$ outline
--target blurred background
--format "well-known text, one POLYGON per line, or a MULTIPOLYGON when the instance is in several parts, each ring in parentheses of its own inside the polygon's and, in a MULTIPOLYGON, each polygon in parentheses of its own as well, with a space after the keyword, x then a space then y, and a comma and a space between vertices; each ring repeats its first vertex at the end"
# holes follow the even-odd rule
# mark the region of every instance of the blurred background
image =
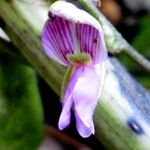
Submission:
MULTIPOLYGON (((20 114, 20 122, 15 119, 15 117, 10 119, 7 125, 7 129, 3 131, 3 127, 6 128, 6 124, 5 124, 8 120, 7 116, 4 118, 0 116, 0 150, 7 150, 6 145, 8 144, 7 141, 11 140, 14 146, 14 148, 8 145, 8 150, 16 150, 22 148, 14 144, 14 137, 10 137, 14 135, 19 136, 15 133, 20 133, 19 128, 24 123, 20 123, 22 119, 25 120, 27 127, 25 131, 21 131, 20 139, 22 135, 26 136, 26 132, 27 133, 31 134, 31 138, 28 137, 26 142, 30 144, 36 143, 41 143, 38 148, 41 150, 70 150, 75 149, 86 150, 90 149, 95 150, 106 150, 101 143, 93 136, 86 139, 81 138, 78 134, 76 130, 74 118, 72 118, 71 124, 62 133, 57 129, 57 125, 61 109, 60 99, 45 82, 39 75, 35 73, 32 69, 26 68, 26 72, 28 72, 28 75, 20 78, 20 80, 25 79, 25 82, 31 82, 27 80, 30 78, 35 78, 31 75, 36 74, 35 83, 33 83, 33 86, 27 88, 26 90, 33 89, 39 90, 40 95, 36 95, 34 99, 39 99, 39 104, 33 100, 26 103, 26 99, 22 98, 24 102, 24 107, 25 113, 21 115, 18 106, 19 101, 8 109, 10 111, 9 115, 15 109, 19 110, 13 116, 20 114), (13 130, 10 125, 12 121, 16 121, 17 131, 13 130), (33 134, 37 140, 33 142, 31 140, 33 134), (34 85, 38 85, 39 89, 36 89, 34 85), (41 120, 44 120, 44 124, 41 120), (44 129, 44 134, 42 134, 44 129), (10 135, 7 140, 8 135, 10 135), (40 115, 43 114, 43 116, 40 115)), ((129 43, 148 59, 150 59, 150 0, 102 0, 98 4, 102 5, 99 8, 103 13, 111 22, 129 43)), ((17 93, 16 97, 19 97, 18 93, 21 92, 21 88, 17 89, 17 91, 12 90, 17 86, 18 79, 16 81, 16 85, 11 85, 11 78, 13 81, 16 76, 24 71, 20 67, 15 64, 10 63, 14 60, 5 54, 3 54, 0 58, 1 63, 5 68, 4 73, 0 73, 3 81, 6 77, 7 81, 5 84, 2 80, 1 82, 4 88, 8 87, 8 84, 11 91, 9 94, 8 99, 12 97, 12 93, 17 93), (8 65, 12 68, 17 68, 18 72, 14 72, 14 77, 10 77, 11 71, 10 69, 7 70, 8 65)), ((116 56, 125 66, 129 71, 146 89, 150 90, 150 83, 149 74, 145 72, 130 58, 125 54, 121 53, 116 55, 116 56)), ((0 114, 1 114, 6 113, 2 111, 5 104, 0 104, 0 114)), ((24 148, 26 150, 35 149, 36 144, 32 148, 28 146, 24 148)), ((25 95, 31 97, 35 93, 29 93, 32 95, 25 95)), ((18 139, 19 143, 23 142, 18 139)))

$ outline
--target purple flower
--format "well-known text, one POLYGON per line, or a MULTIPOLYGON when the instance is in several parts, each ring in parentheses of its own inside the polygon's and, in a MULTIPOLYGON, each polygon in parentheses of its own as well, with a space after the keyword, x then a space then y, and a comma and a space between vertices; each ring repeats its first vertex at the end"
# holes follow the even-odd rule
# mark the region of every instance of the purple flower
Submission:
POLYGON ((69 82, 65 90, 65 92, 62 98, 62 104, 63 106, 58 125, 61 130, 68 126, 70 122, 71 113, 71 109, 73 109, 76 120, 76 124, 79 134, 83 137, 88 137, 95 132, 94 127, 92 116, 99 97, 100 92, 102 83, 101 78, 101 69, 100 65, 106 60, 107 56, 107 52, 105 44, 101 27, 97 20, 90 15, 84 11, 79 9, 73 5, 69 3, 62 1, 57 1, 50 7, 49 18, 46 23, 43 30, 42 37, 42 43, 46 54, 53 59, 63 65, 74 68, 70 76, 69 82))

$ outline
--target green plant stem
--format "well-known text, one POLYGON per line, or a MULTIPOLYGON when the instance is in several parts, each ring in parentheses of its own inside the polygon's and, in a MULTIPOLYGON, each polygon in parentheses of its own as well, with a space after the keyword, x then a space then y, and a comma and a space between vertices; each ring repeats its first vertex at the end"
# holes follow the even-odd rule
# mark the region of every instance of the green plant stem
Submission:
POLYGON ((143 68, 150 73, 150 61, 147 60, 147 58, 146 60, 144 56, 139 53, 130 45, 127 45, 129 46, 124 49, 123 48, 123 52, 124 52, 129 55, 132 59, 136 60, 137 63, 141 65, 142 69, 143 68))
POLYGON ((150 61, 148 60, 143 56, 128 43, 121 35, 113 26, 105 17, 95 6, 94 3, 93 4, 91 0, 78 0, 88 12, 96 18, 101 24, 104 32, 105 38, 106 43, 108 48, 111 53, 117 53, 122 51, 126 53, 128 55, 134 60, 144 69, 148 72, 150 73, 150 61))
MULTIPOLYGON (((101 100, 98 101, 97 107, 94 114, 94 118, 96 129, 96 136, 104 145, 107 149, 112 150, 150 150, 149 140, 150 142, 150 126, 146 120, 150 121, 150 97, 149 93, 138 84, 125 70, 114 58, 109 58, 105 65, 106 71, 105 81, 104 86, 102 91, 101 100), (129 127, 128 122, 132 117, 139 124, 143 131, 142 135, 137 133, 129 127)), ((37 14, 35 13, 38 8, 37 4, 35 10, 33 5, 27 8, 27 3, 25 4, 21 1, 15 0, 11 1, 1 0, 0 3, 0 17, 4 20, 5 24, 4 30, 6 31, 9 36, 11 40, 32 65, 36 69, 55 91, 57 93, 60 95, 60 90, 62 83, 63 78, 65 74, 66 70, 65 68, 51 60, 43 53, 41 45, 41 41, 39 35, 41 31, 37 28, 36 24, 32 22, 31 16, 37 20, 41 20, 37 14), (25 14, 29 11, 31 15, 25 14)))
POLYGON ((0 2, 2 9, 0 7, 0 13, 1 17, 5 20, 6 25, 4 28, 4 29, 11 39, 14 44, 15 42, 15 44, 21 52, 28 60, 38 71, 42 77, 46 80, 48 84, 50 84, 53 89, 58 93, 60 91, 60 87, 62 80, 62 72, 64 72, 64 67, 59 65, 55 62, 53 61, 45 55, 44 54, 42 49, 40 37, 38 37, 38 33, 33 29, 31 27, 20 15, 13 7, 13 3, 12 3, 4 0, 0 2), (59 75, 56 71, 56 68, 59 72, 59 75))

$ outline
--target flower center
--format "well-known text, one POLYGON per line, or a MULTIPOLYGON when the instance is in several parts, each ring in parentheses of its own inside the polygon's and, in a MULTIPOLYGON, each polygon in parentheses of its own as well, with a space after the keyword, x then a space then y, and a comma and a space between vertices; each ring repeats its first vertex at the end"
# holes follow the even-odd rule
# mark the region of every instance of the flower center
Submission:
POLYGON ((82 65, 89 64, 91 63, 91 59, 92 60, 90 55, 86 53, 80 53, 76 54, 67 54, 67 56, 66 56, 68 61, 74 66, 78 66, 82 65))

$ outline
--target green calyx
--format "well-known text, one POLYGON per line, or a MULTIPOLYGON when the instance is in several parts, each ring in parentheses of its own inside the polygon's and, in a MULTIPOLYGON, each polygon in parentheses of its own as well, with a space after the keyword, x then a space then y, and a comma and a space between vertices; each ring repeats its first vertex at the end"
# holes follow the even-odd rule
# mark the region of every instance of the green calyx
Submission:
POLYGON ((71 64, 76 65, 80 65, 89 64, 91 61, 91 56, 89 54, 85 53, 80 53, 76 54, 68 54, 67 57, 68 60, 71 64))

